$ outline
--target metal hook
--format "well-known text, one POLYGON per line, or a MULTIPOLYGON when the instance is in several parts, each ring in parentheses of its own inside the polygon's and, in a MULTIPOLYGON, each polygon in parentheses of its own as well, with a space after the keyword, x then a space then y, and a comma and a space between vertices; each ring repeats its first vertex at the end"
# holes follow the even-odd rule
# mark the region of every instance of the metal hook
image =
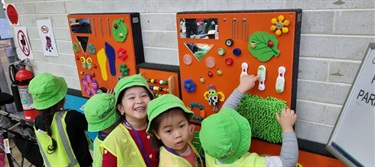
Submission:
POLYGON ((93 30, 94 33, 95 38, 96 36, 96 29, 95 25, 94 18, 92 18, 92 22, 94 31, 93 30))
POLYGON ((107 23, 108 33, 111 38, 111 32, 110 28, 111 30, 109 23, 109 18, 107 17, 106 19, 107 23))
POLYGON ((247 36, 248 30, 247 32, 248 28, 247 20, 248 19, 244 18, 242 20, 242 34, 243 40, 247 41, 247 36))
POLYGON ((236 18, 233 18, 232 23, 232 39, 237 38, 237 22, 236 18))
POLYGON ((103 19, 99 18, 100 24, 101 35, 103 36, 103 29, 102 24, 102 20, 103 19))

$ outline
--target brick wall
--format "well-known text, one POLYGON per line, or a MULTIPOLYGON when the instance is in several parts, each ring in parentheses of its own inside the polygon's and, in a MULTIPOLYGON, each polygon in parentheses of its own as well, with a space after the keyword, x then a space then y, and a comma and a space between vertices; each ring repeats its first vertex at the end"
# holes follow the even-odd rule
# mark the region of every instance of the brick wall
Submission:
POLYGON ((146 62, 178 65, 178 54, 175 18, 176 12, 185 11, 228 10, 290 9, 295 8, 303 9, 302 33, 301 38, 297 106, 298 120, 295 127, 298 138, 309 140, 321 143, 327 142, 355 76, 370 41, 375 43, 375 1, 371 0, 253 0, 194 0, 190 1, 184 0, 108 0, 104 1, 94 0, 50 0, 46 1, 34 0, 5 0, 5 3, 14 3, 19 13, 21 26, 27 26, 34 56, 33 64, 35 73, 50 72, 63 77, 67 80, 69 87, 75 89, 80 89, 70 38, 67 15, 71 13, 85 13, 140 12, 143 39, 146 62), (44 57, 35 21, 35 19, 47 18, 51 19, 60 57, 44 57))

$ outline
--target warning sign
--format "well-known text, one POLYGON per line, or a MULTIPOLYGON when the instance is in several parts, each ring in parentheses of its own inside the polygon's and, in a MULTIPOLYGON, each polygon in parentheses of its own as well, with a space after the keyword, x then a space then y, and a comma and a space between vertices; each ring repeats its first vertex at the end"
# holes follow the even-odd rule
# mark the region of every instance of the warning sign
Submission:
POLYGON ((27 33, 27 31, 26 27, 14 27, 15 37, 15 43, 19 44, 18 45, 18 47, 17 51, 19 59, 23 60, 24 59, 28 58, 29 59, 33 59, 33 55, 32 52, 31 47, 27 33))
POLYGON ((42 43, 43 51, 45 56, 58 56, 58 52, 56 42, 54 37, 52 24, 50 19, 44 19, 40 20, 36 20, 38 31, 39 29, 39 35, 42 43))

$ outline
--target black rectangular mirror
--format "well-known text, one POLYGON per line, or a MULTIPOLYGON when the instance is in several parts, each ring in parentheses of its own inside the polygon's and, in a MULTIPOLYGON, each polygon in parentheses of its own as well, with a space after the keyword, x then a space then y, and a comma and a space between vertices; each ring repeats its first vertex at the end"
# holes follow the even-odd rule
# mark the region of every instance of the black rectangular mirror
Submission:
POLYGON ((71 18, 70 20, 69 18, 69 22, 71 29, 72 33, 83 33, 90 34, 92 33, 91 28, 90 19, 88 18, 71 18))
POLYGON ((218 19, 216 18, 181 18, 180 21, 180 28, 179 30, 180 34, 180 38, 187 38, 206 39, 219 39, 218 23, 218 19))

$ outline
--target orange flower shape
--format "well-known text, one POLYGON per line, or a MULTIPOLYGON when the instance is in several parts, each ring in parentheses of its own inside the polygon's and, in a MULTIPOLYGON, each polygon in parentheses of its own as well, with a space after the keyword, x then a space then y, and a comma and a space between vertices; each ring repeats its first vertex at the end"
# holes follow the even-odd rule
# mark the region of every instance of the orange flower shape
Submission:
POLYGON ((283 15, 279 15, 281 16, 278 16, 278 18, 272 18, 271 22, 272 24, 270 28, 271 31, 275 31, 275 34, 279 36, 280 35, 283 33, 288 33, 289 29, 285 26, 288 26, 290 23, 290 21, 285 19, 283 15))

